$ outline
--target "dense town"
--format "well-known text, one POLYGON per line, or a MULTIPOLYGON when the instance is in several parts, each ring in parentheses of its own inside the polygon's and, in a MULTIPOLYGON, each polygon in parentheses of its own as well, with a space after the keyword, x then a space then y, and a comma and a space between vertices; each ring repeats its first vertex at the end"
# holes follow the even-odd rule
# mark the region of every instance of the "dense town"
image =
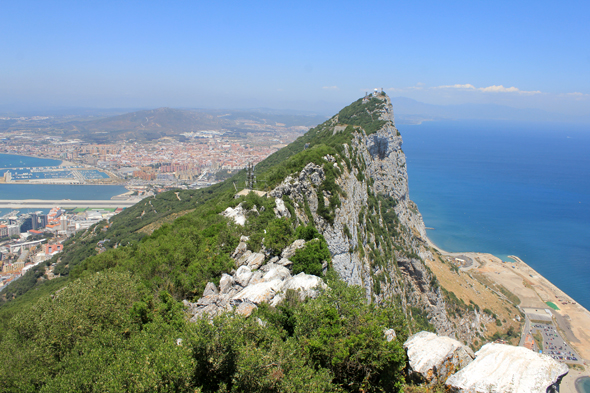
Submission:
MULTIPOLYGON (((63 166, 74 169, 73 173, 66 173, 61 181, 66 184, 92 183, 97 184, 118 184, 153 186, 187 185, 193 188, 210 185, 236 170, 246 168, 250 163, 254 165, 295 139, 308 129, 304 127, 289 127, 271 132, 248 132, 241 138, 227 137, 224 130, 214 130, 186 133, 182 135, 182 141, 172 138, 164 138, 154 141, 141 143, 135 142, 123 142, 116 144, 94 144, 75 139, 65 139, 55 136, 42 136, 26 131, 15 131, 0 133, 0 154, 12 154, 64 160, 63 166), (87 176, 82 169, 95 169, 105 173, 105 177, 97 176, 87 176)), ((1 169, 2 181, 7 181, 6 169, 1 169)), ((14 173, 7 178, 15 181, 14 173)), ((59 181, 53 179, 47 183, 55 183, 59 181)))
MULTIPOLYGON (((77 232, 88 228, 99 221, 110 218, 120 212, 123 208, 111 209, 99 209, 83 208, 66 210, 59 207, 54 207, 47 213, 40 211, 32 213, 22 213, 18 211, 12 211, 0 217, 0 262, 1 266, 0 281, 0 289, 27 272, 32 267, 45 262, 63 250, 62 242, 77 232)), ((54 278, 53 271, 54 264, 46 265, 44 278, 49 279, 54 278)))

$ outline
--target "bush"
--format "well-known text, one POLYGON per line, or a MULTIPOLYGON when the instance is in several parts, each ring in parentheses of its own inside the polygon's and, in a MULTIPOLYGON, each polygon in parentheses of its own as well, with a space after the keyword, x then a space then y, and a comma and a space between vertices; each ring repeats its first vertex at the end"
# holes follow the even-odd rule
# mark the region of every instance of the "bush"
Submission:
POLYGON ((329 263, 331 256, 325 240, 321 239, 317 239, 306 243, 305 247, 297 250, 291 260, 293 262, 292 269, 294 275, 302 272, 322 277, 323 275, 323 263, 324 261, 329 263))
POLYGON ((264 239, 264 244, 266 248, 274 254, 277 255, 293 241, 293 229, 290 220, 286 218, 278 218, 270 222, 270 223, 266 230, 266 233, 264 239))
POLYGON ((306 226, 302 225, 298 226, 295 232, 295 237, 298 239, 302 239, 306 241, 311 241, 311 240, 316 238, 320 238, 321 236, 317 230, 313 225, 314 224, 310 224, 306 226))
POLYGON ((297 322, 295 334, 304 345, 306 355, 316 367, 326 368, 334 375, 333 381, 347 391, 401 391, 404 381, 403 373, 406 359, 402 344, 407 337, 407 330, 404 323, 404 316, 390 305, 378 306, 366 302, 364 289, 346 284, 330 275, 328 280, 330 288, 317 298, 301 305, 295 313, 297 322), (393 327, 398 338, 388 343, 383 336, 383 331, 393 327))

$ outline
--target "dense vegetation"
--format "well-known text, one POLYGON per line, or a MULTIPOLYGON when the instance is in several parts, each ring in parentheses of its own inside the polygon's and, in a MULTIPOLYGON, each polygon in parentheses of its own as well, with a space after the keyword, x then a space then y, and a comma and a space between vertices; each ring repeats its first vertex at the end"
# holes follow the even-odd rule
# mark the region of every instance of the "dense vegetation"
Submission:
POLYGON ((364 129, 367 134, 372 134, 381 128, 385 123, 385 121, 379 119, 380 114, 379 110, 383 107, 383 101, 377 98, 371 97, 366 104, 363 99, 359 99, 339 112, 339 122, 355 126, 359 126, 364 129))
POLYGON ((407 335, 403 316, 393 307, 376 307, 366 303, 362 288, 348 286, 331 275, 328 279, 329 288, 316 298, 301 302, 297 294, 289 293, 285 302, 277 308, 261 307, 249 319, 233 314, 227 314, 210 321, 187 322, 180 303, 176 301, 164 290, 154 292, 133 274, 110 269, 74 281, 50 297, 44 297, 31 308, 18 314, 4 330, 0 342, 0 350, 5 356, 0 372, 0 391, 78 392, 83 391, 139 392, 156 391, 192 392, 243 391, 263 392, 336 391, 400 391, 404 381, 405 354, 401 344, 407 335), (384 340, 383 331, 393 327, 399 338, 390 342, 384 340))
MULTIPOLYGON (((251 194, 236 199, 233 184, 244 184, 244 170, 222 183, 202 190, 168 192, 142 201, 107 222, 100 223, 68 240, 64 252, 47 263, 57 263, 55 271, 63 277, 49 281, 43 279, 44 264, 7 287, 5 303, 0 309, 0 350, 6 359, 0 369, 0 391, 172 391, 177 392, 282 391, 400 391, 404 384, 405 353, 401 345, 408 333, 405 317, 394 304, 368 305, 363 288, 349 287, 337 278, 330 265, 331 258, 326 241, 313 224, 306 200, 307 221, 296 218, 291 199, 282 198, 292 218, 276 218, 276 200, 251 194), (248 319, 231 312, 209 321, 189 322, 181 300, 199 298, 208 282, 218 283, 221 274, 237 267, 230 256, 244 234, 249 237, 248 248, 275 256, 296 239, 306 239, 305 247, 297 250, 291 260, 293 273, 305 272, 323 277, 329 286, 317 298, 301 301, 297 293, 287 292, 285 300, 275 308, 263 304, 248 319), (248 212, 245 226, 239 226, 219 213, 239 205, 248 212), (398 338, 389 342, 384 338, 384 330, 394 328, 398 338)), ((341 131, 334 132, 334 118, 318 126, 256 167, 262 188, 270 189, 311 162, 324 167, 325 179, 317 190, 328 199, 319 198, 318 214, 330 222, 344 194, 335 180, 346 169, 357 168, 360 177, 365 164, 354 150, 345 155, 343 147, 361 127, 369 134, 384 124, 374 119, 383 101, 374 98, 367 103, 357 101, 340 113, 341 131), (336 157, 336 165, 323 159, 328 155, 336 157)), ((369 203, 359 220, 375 237, 375 246, 370 247, 375 268, 395 259, 394 250, 403 250, 396 242, 400 225, 394 210, 394 199, 369 193, 369 203)), ((415 326, 429 325, 420 309, 411 309, 415 326)), ((385 282, 388 278, 379 276, 374 282, 385 282)))

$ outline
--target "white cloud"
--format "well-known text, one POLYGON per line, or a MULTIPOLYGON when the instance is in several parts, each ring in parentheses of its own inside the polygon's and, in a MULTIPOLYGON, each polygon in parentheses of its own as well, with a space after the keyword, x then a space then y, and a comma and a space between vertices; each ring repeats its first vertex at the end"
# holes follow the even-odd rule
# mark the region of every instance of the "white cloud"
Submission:
POLYGON ((488 87, 482 88, 478 88, 478 90, 483 92, 502 93, 513 92, 517 92, 521 91, 518 88, 514 87, 509 87, 507 88, 502 85, 493 85, 488 87))
POLYGON ((449 88, 458 89, 471 89, 475 90, 476 89, 473 85, 469 84, 455 84, 453 85, 446 85, 434 87, 434 88, 439 89, 445 89, 449 88))
POLYGON ((524 91, 517 88, 513 86, 514 87, 505 87, 502 85, 494 85, 487 87, 483 88, 479 88, 478 90, 483 92, 502 93, 513 93, 524 94, 528 95, 541 94, 541 91, 524 91))
POLYGON ((590 94, 587 94, 579 92, 573 92, 569 93, 565 93, 559 94, 559 97, 568 98, 572 98, 576 100, 584 100, 590 98, 590 94))
POLYGON ((323 86, 322 89, 331 90, 336 90, 339 88, 336 86, 323 86))
POLYGON ((473 84, 455 84, 453 85, 446 85, 434 87, 436 89, 450 89, 475 90, 486 93, 514 93, 530 95, 539 94, 542 92, 540 91, 524 91, 519 89, 515 87, 505 87, 502 85, 492 85, 492 86, 476 88, 473 84))

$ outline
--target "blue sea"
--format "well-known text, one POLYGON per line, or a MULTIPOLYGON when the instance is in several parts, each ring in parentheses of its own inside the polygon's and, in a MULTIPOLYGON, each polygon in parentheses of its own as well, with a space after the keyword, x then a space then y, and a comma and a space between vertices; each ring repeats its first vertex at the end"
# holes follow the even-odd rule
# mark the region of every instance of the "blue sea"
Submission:
MULTIPOLYGON (((107 200, 114 196, 127 192, 124 186, 98 185, 53 185, 31 184, 0 184, 0 199, 10 200, 29 199, 56 200, 64 199, 81 200, 107 200)), ((31 157, 23 156, 0 154, 0 168, 35 167, 42 167, 55 166, 59 165, 61 161, 31 157)), ((0 209, 0 217, 10 211, 6 209, 0 209)), ((25 208, 22 212, 28 212, 25 208)), ((43 210, 41 209, 32 209, 35 210, 43 210)))
POLYGON ((491 253, 505 260, 508 255, 516 255, 586 308, 590 310, 590 126, 547 123, 536 124, 493 121, 445 121, 399 126, 404 142, 403 148, 406 154, 411 199, 417 203, 427 227, 434 227, 427 232, 432 241, 443 249, 452 252, 470 251, 491 253))
POLYGON ((39 158, 34 157, 13 155, 5 154, 0 154, 0 168, 11 168, 34 167, 51 167, 60 165, 61 161, 51 159, 39 158))
MULTIPOLYGON (((66 168, 62 170, 56 171, 55 168, 61 164, 61 161, 50 159, 4 154, 0 154, 0 175, 4 175, 7 171, 10 172, 13 180, 53 179, 56 178, 69 178, 74 179, 75 177, 71 170, 66 168)), ((77 170, 85 179, 102 179, 109 177, 106 173, 92 169, 80 169, 77 170)))

